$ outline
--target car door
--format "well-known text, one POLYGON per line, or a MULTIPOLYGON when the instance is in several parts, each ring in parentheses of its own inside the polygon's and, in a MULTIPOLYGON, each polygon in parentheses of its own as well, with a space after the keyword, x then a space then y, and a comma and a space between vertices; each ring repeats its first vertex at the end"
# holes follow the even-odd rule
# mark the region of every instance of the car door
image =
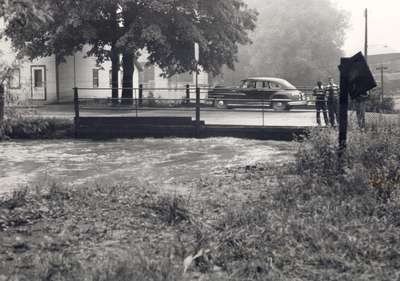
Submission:
POLYGON ((259 88, 260 86, 259 81, 255 80, 248 80, 247 83, 247 87, 242 89, 244 94, 244 95, 240 98, 244 100, 240 103, 247 105, 253 105, 257 103, 258 103, 259 97, 259 88))
POLYGON ((234 93, 236 94, 232 95, 231 96, 230 104, 237 105, 242 105, 247 103, 248 101, 246 100, 250 98, 248 97, 251 96, 255 89, 255 85, 253 81, 251 80, 243 80, 239 89, 234 93))
POLYGON ((267 98, 268 100, 272 100, 275 95, 279 93, 282 89, 282 86, 278 83, 274 81, 268 81, 268 86, 269 88, 267 98))

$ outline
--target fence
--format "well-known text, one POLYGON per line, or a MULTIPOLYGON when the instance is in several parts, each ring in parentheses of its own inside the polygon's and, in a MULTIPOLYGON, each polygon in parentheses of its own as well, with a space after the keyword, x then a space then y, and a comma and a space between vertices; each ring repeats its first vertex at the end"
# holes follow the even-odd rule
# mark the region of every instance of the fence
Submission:
MULTIPOLYGON (((266 119, 266 114, 272 111, 272 101, 265 96, 261 96, 257 98, 245 96, 223 97, 219 98, 211 97, 210 93, 213 89, 206 87, 202 87, 196 88, 187 84, 185 88, 144 88, 144 87, 125 89, 132 91, 132 98, 97 98, 95 92, 108 90, 111 97, 111 88, 104 89, 82 88, 74 88, 75 113, 78 117, 82 114, 88 116, 105 114, 110 115, 143 117, 154 116, 181 116, 192 117, 198 125, 201 118, 206 119, 207 124, 224 125, 240 125, 263 126, 269 125, 278 126, 283 126, 282 119, 275 115, 270 115, 266 119), (95 97, 91 97, 90 92, 93 92, 95 97), (84 97, 81 97, 81 92, 84 92, 84 97)), ((313 125, 310 119, 306 124, 299 123, 296 117, 288 115, 287 120, 287 125, 294 126, 313 125)), ((284 99, 274 101, 277 103, 286 104, 290 100, 284 99)), ((278 108, 274 111, 285 111, 287 108, 278 108)), ((306 103, 309 101, 303 100, 304 105, 302 109, 307 108, 306 103)), ((225 90, 235 90, 230 87, 225 90)), ((124 90, 119 87, 118 90, 124 90)))

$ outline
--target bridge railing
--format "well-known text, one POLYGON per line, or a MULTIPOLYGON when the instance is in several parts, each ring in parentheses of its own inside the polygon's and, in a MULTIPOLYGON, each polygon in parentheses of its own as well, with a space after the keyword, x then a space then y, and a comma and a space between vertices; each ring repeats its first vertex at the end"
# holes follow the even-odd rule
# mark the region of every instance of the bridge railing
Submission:
MULTIPOLYGON (((153 116, 178 116, 191 117, 199 127, 201 119, 208 124, 223 125, 253 125, 260 126, 271 125, 271 121, 274 117, 266 118, 266 112, 271 111, 272 105, 271 101, 265 98, 229 97, 210 97, 214 88, 204 87, 196 88, 187 84, 187 87, 177 88, 129 88, 128 90, 132 91, 132 97, 128 98, 119 97, 117 98, 111 98, 111 88, 101 89, 102 93, 107 89, 109 97, 100 96, 96 93, 100 89, 88 88, 74 88, 75 117, 79 118, 81 115, 88 116, 99 116, 99 115, 148 117, 153 116), (244 112, 241 114, 235 114, 239 112, 244 112)), ((274 101, 284 104, 289 100, 282 99, 274 101)), ((282 107, 280 109, 282 112, 288 108, 282 107)))

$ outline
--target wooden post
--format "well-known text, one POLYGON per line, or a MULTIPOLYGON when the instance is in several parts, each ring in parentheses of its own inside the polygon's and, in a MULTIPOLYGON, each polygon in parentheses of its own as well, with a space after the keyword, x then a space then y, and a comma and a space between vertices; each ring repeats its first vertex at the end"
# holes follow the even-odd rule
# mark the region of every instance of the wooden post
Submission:
POLYGON ((4 88, 4 85, 2 84, 0 84, 0 122, 2 122, 4 120, 5 106, 4 88))
POLYGON ((138 96, 139 100, 139 106, 141 107, 143 104, 143 84, 140 84, 139 87, 139 98, 138 96))
POLYGON ((186 104, 189 104, 190 102, 190 86, 188 83, 186 86, 186 104))
POLYGON ((338 153, 340 166, 342 164, 342 160, 343 154, 346 150, 348 119, 348 105, 349 97, 348 90, 349 92, 348 85, 348 79, 347 74, 348 62, 349 60, 345 58, 342 58, 340 68, 339 66, 340 72, 340 82, 339 115, 339 149, 338 153))
POLYGON ((200 133, 200 89, 198 86, 196 89, 196 133, 198 137, 200 133))
POLYGON ((79 103, 78 88, 76 87, 73 88, 74 92, 74 104, 75 116, 74 121, 75 137, 79 136, 78 135, 79 121, 79 115, 80 117, 79 110, 79 103))

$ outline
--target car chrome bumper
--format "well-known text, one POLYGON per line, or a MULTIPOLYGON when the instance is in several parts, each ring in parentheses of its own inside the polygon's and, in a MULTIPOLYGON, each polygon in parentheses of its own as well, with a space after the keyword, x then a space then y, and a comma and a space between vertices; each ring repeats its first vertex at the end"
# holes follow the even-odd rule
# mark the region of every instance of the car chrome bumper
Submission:
POLYGON ((292 101, 287 103, 291 106, 298 106, 307 105, 308 102, 305 100, 303 101, 292 101))

